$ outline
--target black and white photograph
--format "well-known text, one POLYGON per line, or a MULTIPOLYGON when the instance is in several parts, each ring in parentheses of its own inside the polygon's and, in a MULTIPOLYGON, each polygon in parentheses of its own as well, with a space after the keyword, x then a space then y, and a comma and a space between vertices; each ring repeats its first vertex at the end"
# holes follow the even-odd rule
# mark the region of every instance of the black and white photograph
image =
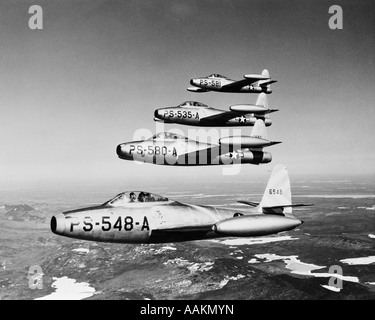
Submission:
POLYGON ((122 300, 133 315, 169 317, 211 315, 234 317, 240 314, 236 302, 258 300, 375 300, 375 3, 370 0, 198 0, 1 0, 0 8, 0 300, 122 300))

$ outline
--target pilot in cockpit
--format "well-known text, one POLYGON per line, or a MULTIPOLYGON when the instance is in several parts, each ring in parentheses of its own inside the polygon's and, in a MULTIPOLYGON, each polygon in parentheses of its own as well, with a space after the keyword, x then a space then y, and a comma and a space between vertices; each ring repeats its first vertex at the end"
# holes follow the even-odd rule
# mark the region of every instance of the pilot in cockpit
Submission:
POLYGON ((147 201, 150 202, 155 202, 155 198, 149 193, 146 193, 147 201))
POLYGON ((141 202, 146 202, 145 197, 145 196, 144 192, 140 192, 138 196, 138 201, 141 202))
POLYGON ((129 196, 130 198, 130 202, 136 202, 137 201, 137 197, 135 193, 133 192, 131 192, 129 196))

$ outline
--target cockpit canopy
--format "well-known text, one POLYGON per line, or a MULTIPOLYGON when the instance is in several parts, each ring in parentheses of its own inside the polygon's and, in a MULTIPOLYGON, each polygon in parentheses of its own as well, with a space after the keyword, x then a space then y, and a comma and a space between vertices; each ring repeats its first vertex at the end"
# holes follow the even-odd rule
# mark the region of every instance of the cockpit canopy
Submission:
POLYGON ((207 108, 208 107, 207 105, 200 102, 192 101, 186 101, 182 103, 177 107, 203 107, 207 108))
POLYGON ((209 78, 228 78, 219 74, 212 74, 207 77, 209 78))
POLYGON ((152 202, 168 201, 168 198, 155 194, 147 192, 141 191, 127 191, 129 192, 124 192, 117 195, 115 197, 103 204, 104 205, 114 206, 114 207, 126 205, 130 203, 152 202))
POLYGON ((161 132, 156 134, 151 138, 148 140, 175 140, 179 139, 188 140, 188 138, 184 136, 171 132, 161 132))

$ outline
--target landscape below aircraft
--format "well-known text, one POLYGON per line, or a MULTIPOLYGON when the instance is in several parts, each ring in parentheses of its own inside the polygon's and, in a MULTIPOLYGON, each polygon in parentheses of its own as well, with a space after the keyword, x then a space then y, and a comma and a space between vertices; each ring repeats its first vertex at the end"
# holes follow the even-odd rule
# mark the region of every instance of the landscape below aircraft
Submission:
POLYGON ((262 119, 267 127, 273 123, 269 117, 268 119, 268 114, 279 110, 276 109, 269 109, 267 95, 264 93, 260 93, 255 105, 253 104, 241 104, 230 106, 230 111, 216 109, 199 102, 193 101, 187 101, 177 106, 157 109, 154 113, 154 120, 166 123, 172 123, 195 126, 204 126, 208 127, 225 126, 253 126, 257 119, 262 119))
POLYGON ((203 143, 172 132, 162 132, 155 135, 151 139, 123 143, 117 146, 116 152, 119 158, 123 159, 161 165, 193 166, 206 165, 227 165, 241 163, 248 163, 253 164, 268 163, 272 160, 272 156, 269 152, 264 152, 262 148, 270 146, 281 142, 267 140, 266 128, 263 120, 258 119, 253 128, 250 136, 230 136, 219 139, 218 144, 203 143))
POLYGON ((290 182, 286 167, 282 165, 275 165, 260 203, 245 201, 238 201, 248 206, 242 209, 186 204, 158 195, 140 191, 123 192, 101 205, 60 213, 52 217, 50 225, 52 232, 58 235, 85 240, 124 243, 159 243, 218 238, 223 237, 241 237, 264 236, 294 229, 303 222, 292 215, 292 207, 305 206, 305 204, 292 204, 290 182))
POLYGON ((219 92, 240 93, 259 93, 263 92, 267 94, 272 93, 271 84, 277 82, 276 80, 271 80, 268 70, 264 69, 261 75, 257 74, 248 74, 244 75, 244 79, 236 81, 228 78, 219 74, 212 74, 206 77, 194 78, 189 81, 192 86, 186 89, 191 92, 204 92, 215 91, 219 92))

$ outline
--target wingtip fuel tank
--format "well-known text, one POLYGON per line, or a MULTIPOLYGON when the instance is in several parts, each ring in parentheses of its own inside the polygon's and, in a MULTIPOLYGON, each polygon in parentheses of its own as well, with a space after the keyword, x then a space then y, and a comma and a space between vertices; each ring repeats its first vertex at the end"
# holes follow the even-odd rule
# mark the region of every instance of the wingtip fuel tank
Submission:
POLYGON ((265 139, 249 136, 230 136, 228 137, 224 137, 219 140, 219 144, 222 145, 237 146, 241 148, 261 148, 281 143, 280 141, 272 141, 265 139))
POLYGON ((302 221, 296 218, 274 215, 259 215, 255 216, 241 216, 235 217, 217 222, 213 227, 213 231, 219 234, 227 236, 242 236, 246 237, 267 235, 277 233, 283 231, 291 230, 302 224, 302 221))

